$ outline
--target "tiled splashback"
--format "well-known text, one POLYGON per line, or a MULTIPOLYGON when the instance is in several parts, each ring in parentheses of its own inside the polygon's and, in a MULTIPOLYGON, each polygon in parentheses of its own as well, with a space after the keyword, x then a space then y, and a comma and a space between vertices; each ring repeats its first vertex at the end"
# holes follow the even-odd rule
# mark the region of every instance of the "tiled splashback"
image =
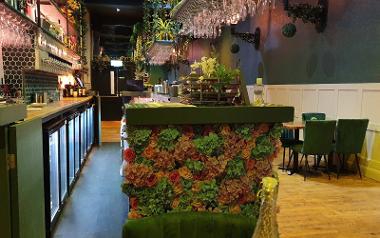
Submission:
POLYGON ((22 86, 23 80, 23 70, 34 69, 35 67, 35 57, 34 40, 35 33, 32 31, 30 31, 29 34, 33 42, 30 47, 3 47, 2 50, 3 60, 4 78, 6 83, 10 85, 10 89, 13 91, 22 91, 23 85, 22 86))
POLYGON ((58 100, 56 91, 58 87, 58 76, 52 74, 39 72, 35 71, 30 71, 32 72, 26 72, 24 75, 24 83, 23 81, 24 87, 23 93, 26 104, 27 103, 32 103, 34 99, 34 94, 39 93, 47 92, 49 97, 53 98, 54 100, 58 100))

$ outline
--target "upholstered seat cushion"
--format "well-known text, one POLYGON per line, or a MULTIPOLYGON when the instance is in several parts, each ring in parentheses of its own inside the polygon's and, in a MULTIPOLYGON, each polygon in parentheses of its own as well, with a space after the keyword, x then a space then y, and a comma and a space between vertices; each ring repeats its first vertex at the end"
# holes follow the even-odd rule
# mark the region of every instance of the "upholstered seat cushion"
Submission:
POLYGON ((227 214, 203 212, 184 212, 180 213, 170 213, 158 216, 132 220, 128 220, 125 224, 123 230, 123 238, 147 238, 151 237, 158 238, 231 238, 236 237, 247 238, 251 238, 256 225, 256 219, 240 215, 227 214))

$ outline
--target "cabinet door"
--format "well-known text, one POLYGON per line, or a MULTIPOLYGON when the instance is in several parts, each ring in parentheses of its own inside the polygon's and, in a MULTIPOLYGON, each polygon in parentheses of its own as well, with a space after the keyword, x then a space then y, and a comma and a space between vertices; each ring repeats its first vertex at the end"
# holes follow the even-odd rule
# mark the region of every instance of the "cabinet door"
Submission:
POLYGON ((87 150, 86 141, 86 114, 87 113, 83 112, 81 114, 81 143, 81 164, 83 163, 86 155, 87 150))
POLYGON ((1 237, 7 238, 11 238, 11 206, 10 208, 11 203, 10 199, 9 174, 7 158, 7 142, 8 138, 7 137, 8 131, 6 127, 0 127, 0 225, 1 237))
POLYGON ((67 135, 68 133, 68 154, 69 172, 69 180, 70 186, 73 182, 75 177, 75 149, 74 144, 75 146, 75 141, 74 132, 75 134, 74 127, 74 119, 70 120, 69 120, 67 128, 68 128, 67 135))
POLYGON ((50 205, 51 217, 51 221, 53 221, 59 209, 60 200, 59 193, 59 138, 59 131, 56 131, 50 135, 49 136, 49 154, 50 176, 50 205))
POLYGON ((80 117, 78 116, 74 118, 75 124, 75 134, 75 147, 74 145, 75 151, 75 174, 77 174, 79 170, 80 166, 81 155, 80 152, 81 151, 80 146, 80 117))
POLYGON ((66 198, 68 189, 68 176, 67 149, 67 137, 66 124, 59 129, 59 154, 60 178, 60 198, 61 202, 66 198))
POLYGON ((45 219, 45 208, 44 177, 43 142, 42 123, 41 119, 35 119, 29 121, 18 123, 10 127, 9 132, 9 153, 16 155, 16 168, 11 170, 11 183, 12 205, 12 238, 44 238, 46 234, 45 219))

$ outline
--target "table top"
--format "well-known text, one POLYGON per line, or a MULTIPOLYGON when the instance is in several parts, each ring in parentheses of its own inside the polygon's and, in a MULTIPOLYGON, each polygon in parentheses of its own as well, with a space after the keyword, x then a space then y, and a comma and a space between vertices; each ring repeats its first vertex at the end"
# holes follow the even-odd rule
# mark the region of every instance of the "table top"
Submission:
POLYGON ((305 123, 301 121, 295 121, 291 122, 283 123, 284 128, 291 130, 302 129, 304 129, 305 125, 305 123))

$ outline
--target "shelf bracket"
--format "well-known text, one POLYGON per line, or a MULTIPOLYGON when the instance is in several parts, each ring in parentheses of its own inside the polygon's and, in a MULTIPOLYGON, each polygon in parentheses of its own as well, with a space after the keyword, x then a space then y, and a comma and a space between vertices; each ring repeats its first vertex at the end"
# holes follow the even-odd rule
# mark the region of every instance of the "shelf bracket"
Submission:
POLYGON ((231 29, 231 33, 232 35, 241 39, 246 42, 251 44, 254 45, 255 49, 258 50, 260 46, 260 42, 261 32, 260 28, 257 27, 255 31, 255 33, 246 32, 244 33, 236 32, 235 28, 233 26, 231 29))

